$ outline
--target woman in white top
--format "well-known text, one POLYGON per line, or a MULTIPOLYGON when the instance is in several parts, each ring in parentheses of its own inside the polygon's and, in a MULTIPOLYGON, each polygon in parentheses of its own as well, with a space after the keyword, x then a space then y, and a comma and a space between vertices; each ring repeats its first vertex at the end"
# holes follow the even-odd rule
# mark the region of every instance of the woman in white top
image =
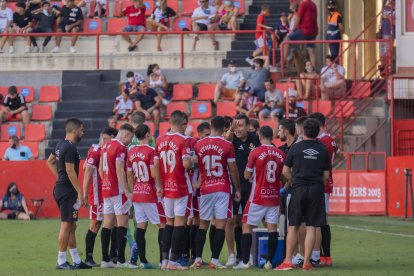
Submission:
MULTIPOLYGON (((150 31, 158 31, 156 32, 168 31, 173 21, 176 16, 176 12, 174 10, 167 6, 167 0, 159 0, 155 2, 156 7, 151 15, 147 20, 147 24, 150 31)), ((162 51, 161 44, 162 36, 161 34, 157 36, 157 51, 162 51)))
POLYGON ((167 91, 167 81, 166 76, 162 75, 161 70, 158 64, 150 64, 148 67, 147 74, 147 78, 146 80, 150 88, 154 89, 157 93, 162 99, 162 102, 164 105, 169 102, 163 98, 165 98, 167 91))

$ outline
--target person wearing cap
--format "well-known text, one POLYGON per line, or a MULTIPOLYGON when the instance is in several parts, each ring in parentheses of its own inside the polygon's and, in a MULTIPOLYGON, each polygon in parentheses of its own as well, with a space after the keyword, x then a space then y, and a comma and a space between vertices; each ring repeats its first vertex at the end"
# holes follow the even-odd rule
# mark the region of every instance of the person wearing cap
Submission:
POLYGON ((12 161, 21 161, 34 160, 34 157, 30 149, 26 146, 20 144, 20 139, 16 136, 12 136, 9 141, 10 145, 10 146, 5 152, 3 158, 3 160, 12 161))
MULTIPOLYGON (((35 28, 30 33, 52 33, 52 29, 57 19, 61 12, 54 6, 52 8, 49 2, 46 1, 42 3, 42 12, 34 15, 33 17, 36 23, 35 28)), ((42 45, 39 50, 35 36, 31 36, 30 38, 33 45, 34 46, 33 51, 35 53, 40 52, 44 52, 44 49, 52 38, 51 36, 47 36, 44 41, 42 45)))
POLYGON ((289 119, 295 120, 296 119, 302 117, 307 116, 307 114, 305 110, 302 107, 298 106, 297 105, 297 91, 293 89, 289 88, 288 92, 289 102, 289 110, 288 108, 289 119))
MULTIPOLYGON (((335 2, 333 0, 329 0, 327 6, 329 13, 327 20, 327 29, 326 40, 340 40, 342 36, 343 28, 343 23, 342 16, 337 10, 335 2)), ((340 45, 339 43, 331 43, 329 44, 330 54, 334 61, 337 57, 339 53, 339 49, 340 45)))
POLYGON ((228 65, 228 72, 225 73, 217 84, 215 90, 214 99, 214 103, 217 103, 221 95, 227 98, 230 97, 230 98, 234 98, 236 93, 237 93, 238 88, 242 86, 245 79, 242 72, 237 70, 237 69, 235 61, 231 60, 230 61, 228 65))
MULTIPOLYGON (((9 33, 10 32, 10 28, 13 21, 13 13, 11 9, 7 7, 7 0, 0 0, 0 34, 4 33, 5 34, 9 33)), ((7 36, 3 36, 0 43, 0 53, 3 53, 3 49, 5 44, 8 39, 8 37, 7 36)), ((10 46, 9 51, 10 54, 14 53, 14 50, 12 46, 10 46)))
MULTIPOLYGON (((26 5, 22 2, 18 2, 16 5, 16 11, 13 15, 13 23, 11 29, 11 33, 21 34, 25 34, 31 32, 32 28, 31 29, 31 24, 33 19, 32 14, 30 11, 26 10, 26 5)), ((31 50, 30 47, 31 44, 30 37, 26 37, 27 42, 27 46, 25 52, 26 53, 30 53, 31 50)), ((9 39, 10 47, 14 53, 14 51, 13 46, 15 38, 16 37, 10 36, 9 39)))
POLYGON ((160 111, 161 98, 154 89, 148 88, 148 84, 144 79, 138 82, 139 87, 139 91, 136 95, 135 107, 137 111, 142 111, 145 115, 147 120, 153 119, 154 123, 154 136, 157 137, 159 136, 160 111))
POLYGON ((23 135, 26 125, 30 123, 30 116, 26 106, 25 97, 21 94, 18 93, 16 86, 10 86, 8 89, 8 94, 4 98, 3 103, 3 107, 0 112, 0 124, 7 121, 12 120, 22 120, 23 124, 23 128, 22 133, 23 135))
POLYGON ((250 86, 246 85, 244 87, 240 88, 240 92, 242 93, 241 98, 237 106, 237 111, 242 114, 244 114, 249 117, 257 117, 258 112, 260 111, 263 106, 261 102, 259 101, 257 96, 254 95, 254 91, 253 90, 250 86))
POLYGON ((288 18, 286 13, 285 12, 281 12, 280 15, 280 22, 277 23, 275 29, 275 33, 277 40, 278 45, 280 45, 283 41, 289 32, 290 31, 289 26, 288 18))

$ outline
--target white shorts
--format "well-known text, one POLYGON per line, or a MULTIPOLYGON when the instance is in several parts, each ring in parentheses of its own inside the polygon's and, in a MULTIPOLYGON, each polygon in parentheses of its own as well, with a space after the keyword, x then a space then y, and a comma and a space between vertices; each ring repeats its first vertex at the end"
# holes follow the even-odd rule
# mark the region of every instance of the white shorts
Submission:
POLYGON ((259 225, 263 218, 267 222, 265 223, 276 224, 278 223, 279 215, 279 207, 281 206, 264 206, 253 203, 249 201, 246 206, 243 216, 243 223, 246 223, 250 225, 257 226, 259 225))
POLYGON ((139 203, 135 202, 133 203, 134 209, 136 222, 139 223, 144 223, 150 221, 151 224, 155 224, 157 225, 161 223, 165 223, 165 216, 164 209, 161 202, 155 203, 139 203))
POLYGON ((200 219, 202 220, 209 221, 213 219, 213 217, 220 220, 225 219, 232 218, 233 214, 232 207, 232 198, 230 194, 225 192, 217 192, 200 196, 200 207, 199 205, 200 219))
POLYGON ((90 208, 90 220, 101 221, 103 221, 103 204, 98 204, 100 205, 91 205, 90 208))
POLYGON ((128 214, 129 211, 132 206, 132 202, 123 194, 107 198, 104 198, 104 208, 103 213, 104 215, 111 214, 120 215, 124 215, 128 214))
POLYGON ((328 193, 323 194, 325 195, 325 206, 326 214, 330 213, 329 212, 329 204, 330 194, 328 193))
POLYGON ((170 198, 164 197, 163 199, 165 214, 167 218, 172 218, 180 216, 184 217, 188 217, 190 215, 191 205, 191 195, 192 197, 191 193, 190 195, 179 198, 170 198))

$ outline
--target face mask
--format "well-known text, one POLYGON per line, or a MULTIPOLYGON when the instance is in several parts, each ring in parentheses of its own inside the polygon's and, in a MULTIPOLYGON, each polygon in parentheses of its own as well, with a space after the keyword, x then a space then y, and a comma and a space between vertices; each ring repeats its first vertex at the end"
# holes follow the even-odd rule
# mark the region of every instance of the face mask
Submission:
POLYGON ((159 69, 157 70, 155 70, 155 74, 160 75, 161 75, 161 70, 159 69))
POLYGON ((290 13, 294 13, 295 11, 292 9, 290 9, 290 13))
POLYGON ((130 77, 129 79, 128 77, 128 82, 133 82, 134 81, 134 77, 130 77))
POLYGON ((49 16, 48 10, 43 10, 43 14, 47 16, 49 16))
POLYGON ((16 187, 13 187, 10 191, 11 194, 16 195, 17 195, 18 192, 16 187))
POLYGON ((205 15, 206 13, 206 15, 210 14, 210 10, 208 9, 203 9, 205 15))
POLYGON ((306 72, 310 73, 314 71, 313 68, 306 68, 306 72))
POLYGON ((335 7, 329 7, 328 10, 332 12, 335 11, 335 7))
POLYGON ((160 2, 156 2, 156 7, 160 7, 161 3, 160 5, 160 2))
POLYGON ((229 71, 232 73, 235 73, 236 71, 236 67, 230 67, 229 71))
POLYGON ((224 3, 226 6, 230 6, 231 5, 231 1, 224 1, 224 3))

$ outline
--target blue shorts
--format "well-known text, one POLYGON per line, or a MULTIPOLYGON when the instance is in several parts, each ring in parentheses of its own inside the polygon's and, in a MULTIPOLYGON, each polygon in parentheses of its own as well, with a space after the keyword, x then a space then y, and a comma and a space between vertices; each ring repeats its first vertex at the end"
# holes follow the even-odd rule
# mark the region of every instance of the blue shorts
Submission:
MULTIPOLYGON (((301 40, 309 40, 309 41, 317 39, 316 38, 316 36, 309 36, 303 35, 301 30, 300 29, 296 29, 294 32, 288 35, 288 40, 294 41, 301 40)), ((315 44, 313 43, 307 43, 305 44, 306 48, 315 48, 315 44)), ((294 48, 298 48, 299 46, 299 44, 293 44, 292 47, 294 48)))
POLYGON ((144 32, 146 30, 145 26, 137 25, 139 26, 137 26, 128 25, 124 27, 123 31, 126 32, 144 32))
POLYGON ((276 115, 280 120, 283 116, 284 112, 284 110, 280 108, 276 108, 272 109, 265 108, 261 111, 262 113, 265 117, 271 116, 269 115, 273 114, 277 114, 276 115))

